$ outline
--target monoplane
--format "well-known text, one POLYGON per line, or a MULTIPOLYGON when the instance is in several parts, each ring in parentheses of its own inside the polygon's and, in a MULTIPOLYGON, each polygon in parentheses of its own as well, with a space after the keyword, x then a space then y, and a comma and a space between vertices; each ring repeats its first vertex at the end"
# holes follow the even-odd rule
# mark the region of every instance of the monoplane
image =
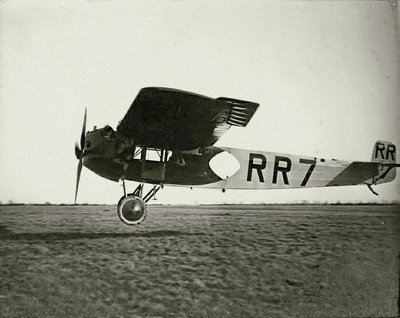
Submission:
POLYGON ((394 143, 383 141, 376 141, 370 162, 347 162, 338 160, 214 146, 219 139, 231 126, 246 127, 260 104, 227 97, 212 98, 197 94, 171 88, 149 87, 141 89, 123 118, 115 130, 109 126, 86 132, 86 124, 87 112, 85 111, 80 143, 75 145, 75 155, 79 159, 75 195, 75 204, 77 196, 82 166, 107 179, 118 182, 122 181, 123 195, 117 205, 118 216, 122 222, 128 225, 139 225, 147 216, 146 203, 165 185, 222 189, 278 189, 358 185, 366 185, 375 194, 372 186, 392 181, 396 175, 396 167, 400 166, 396 161, 396 149, 394 143), (140 183, 133 192, 127 193, 125 179, 140 183), (151 185, 151 189, 145 194, 144 183, 151 185))

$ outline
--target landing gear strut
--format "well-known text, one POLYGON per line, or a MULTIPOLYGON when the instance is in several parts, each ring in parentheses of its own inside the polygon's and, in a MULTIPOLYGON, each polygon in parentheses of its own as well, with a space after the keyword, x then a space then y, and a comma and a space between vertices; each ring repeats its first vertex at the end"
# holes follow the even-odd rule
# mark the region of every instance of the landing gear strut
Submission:
POLYGON ((126 224, 131 226, 133 225, 137 225, 144 221, 147 216, 146 204, 162 187, 162 185, 153 185, 152 189, 143 197, 143 183, 139 184, 133 193, 126 194, 125 183, 123 179, 124 196, 120 199, 118 203, 117 208, 118 215, 121 221, 126 224))

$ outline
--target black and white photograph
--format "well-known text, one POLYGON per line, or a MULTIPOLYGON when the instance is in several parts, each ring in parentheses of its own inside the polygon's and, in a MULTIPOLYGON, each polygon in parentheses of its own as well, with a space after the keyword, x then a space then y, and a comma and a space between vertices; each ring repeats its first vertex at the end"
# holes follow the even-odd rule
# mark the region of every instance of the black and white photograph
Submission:
POLYGON ((0 317, 205 317, 399 317, 399 286, 400 138, 399 121, 399 13, 398 0, 332 1, 190 0, 94 0, 58 1, 0 0, 0 317))

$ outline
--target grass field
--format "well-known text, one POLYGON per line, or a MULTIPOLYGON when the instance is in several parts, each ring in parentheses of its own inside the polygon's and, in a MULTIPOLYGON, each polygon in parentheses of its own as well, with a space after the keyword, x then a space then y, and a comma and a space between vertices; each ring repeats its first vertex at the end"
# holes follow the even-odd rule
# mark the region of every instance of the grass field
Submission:
POLYGON ((0 206, 0 317, 6 317, 398 317, 398 273, 399 205, 377 205, 321 206, 315 205, 277 206, 150 206, 148 219, 139 227, 128 227, 119 221, 114 206, 0 206))

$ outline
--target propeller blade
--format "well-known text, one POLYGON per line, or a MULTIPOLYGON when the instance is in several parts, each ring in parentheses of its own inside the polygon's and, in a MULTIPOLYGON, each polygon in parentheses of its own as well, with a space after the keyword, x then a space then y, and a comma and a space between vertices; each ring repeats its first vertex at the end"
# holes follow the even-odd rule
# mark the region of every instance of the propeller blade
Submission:
POLYGON ((79 161, 77 169, 76 187, 75 192, 75 197, 74 202, 76 205, 76 201, 78 192, 80 177, 82 169, 83 163, 83 159, 85 147, 86 131, 87 112, 87 108, 85 108, 85 110, 83 124, 80 141, 80 149, 78 143, 75 144, 75 154, 76 156, 79 161))
POLYGON ((75 198, 74 202, 76 205, 76 201, 78 192, 80 177, 82 169, 82 158, 80 158, 77 170, 76 188, 75 193, 75 198))
POLYGON ((82 153, 83 152, 85 145, 85 138, 86 128, 87 112, 87 108, 85 108, 84 118, 82 130, 81 134, 81 138, 80 143, 82 153))

